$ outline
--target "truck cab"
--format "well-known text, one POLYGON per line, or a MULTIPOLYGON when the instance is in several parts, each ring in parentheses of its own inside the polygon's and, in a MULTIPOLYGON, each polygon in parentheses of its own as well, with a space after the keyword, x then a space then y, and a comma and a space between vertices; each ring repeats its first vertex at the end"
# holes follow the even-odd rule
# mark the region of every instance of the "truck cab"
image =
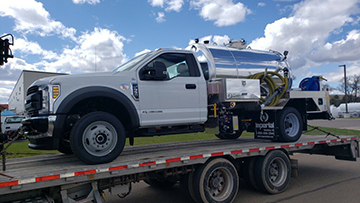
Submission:
POLYGON ((35 149, 55 149, 67 154, 71 153, 82 154, 76 151, 84 151, 92 156, 85 155, 81 159, 88 163, 93 163, 94 157, 99 159, 94 162, 108 162, 118 156, 124 146, 125 138, 129 137, 132 144, 134 136, 149 136, 185 132, 197 132, 205 130, 202 126, 207 119, 207 84, 199 65, 192 52, 187 50, 168 50, 164 49, 146 53, 135 58, 117 68, 112 72, 62 76, 41 79, 35 82, 28 89, 25 107, 30 117, 23 122, 27 129, 30 140, 29 147, 35 149))

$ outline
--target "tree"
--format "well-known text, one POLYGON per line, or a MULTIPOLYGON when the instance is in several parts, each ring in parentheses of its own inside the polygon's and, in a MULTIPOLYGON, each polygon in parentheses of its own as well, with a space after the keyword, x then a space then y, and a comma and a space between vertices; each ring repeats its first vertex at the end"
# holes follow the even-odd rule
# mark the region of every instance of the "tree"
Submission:
MULTIPOLYGON (((347 91, 346 92, 348 98, 348 102, 356 102, 360 101, 360 75, 352 75, 354 76, 347 77, 346 80, 347 91)), ((340 82, 341 84, 336 88, 340 91, 344 93, 345 93, 345 84, 344 79, 341 79, 340 82)))

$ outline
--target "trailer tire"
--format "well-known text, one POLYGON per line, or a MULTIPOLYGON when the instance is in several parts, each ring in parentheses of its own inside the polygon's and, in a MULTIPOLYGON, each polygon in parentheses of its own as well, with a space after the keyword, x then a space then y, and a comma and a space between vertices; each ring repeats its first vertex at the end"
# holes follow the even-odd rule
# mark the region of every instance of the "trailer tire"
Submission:
POLYGON ((232 134, 228 133, 220 133, 219 131, 219 134, 214 134, 220 139, 236 139, 240 137, 243 131, 236 131, 232 134))
POLYGON ((250 186, 252 188, 256 190, 259 190, 259 186, 257 184, 255 180, 255 166, 257 159, 257 157, 250 157, 252 158, 245 159, 243 166, 242 175, 243 173, 243 179, 245 180, 246 184, 250 186))
POLYGON ((217 158, 209 161, 197 168, 194 175, 193 181, 193 185, 194 195, 197 202, 202 202, 206 203, 211 202, 232 202, 236 196, 239 188, 239 179, 238 175, 237 170, 233 164, 229 160, 222 158, 217 158))
POLYGON ((72 150, 77 157, 82 161, 88 164, 94 164, 107 163, 112 161, 118 157, 124 148, 126 136, 124 128, 122 124, 116 117, 111 114, 106 112, 101 112, 99 111, 90 113, 84 116, 77 121, 71 131, 70 138, 70 145, 72 150))
POLYGON ((255 165, 255 180, 261 191, 270 193, 271 194, 275 194, 283 192, 288 186, 290 181, 291 175, 291 168, 290 161, 287 155, 283 152, 279 150, 271 151, 265 156, 258 158, 255 165))
POLYGON ((279 141, 284 142, 294 142, 298 140, 301 136, 303 127, 303 123, 299 111, 292 107, 285 107, 281 112, 279 118, 278 116, 279 130, 279 141))
POLYGON ((184 192, 187 197, 192 199, 192 200, 196 201, 196 199, 194 193, 193 186, 193 182, 194 172, 190 172, 190 173, 185 174, 181 176, 180 181, 180 186, 181 188, 184 192))

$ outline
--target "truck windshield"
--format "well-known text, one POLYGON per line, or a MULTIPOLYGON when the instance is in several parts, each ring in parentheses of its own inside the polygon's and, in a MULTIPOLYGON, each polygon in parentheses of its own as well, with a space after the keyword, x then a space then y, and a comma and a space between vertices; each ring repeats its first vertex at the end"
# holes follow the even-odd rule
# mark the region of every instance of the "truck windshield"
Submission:
POLYGON ((114 72, 127 71, 131 70, 131 69, 143 59, 151 53, 152 52, 147 52, 149 53, 145 53, 136 57, 125 63, 121 65, 114 70, 114 72))
POLYGON ((5 122, 8 123, 21 123, 22 120, 26 118, 24 117, 10 117, 6 118, 5 122))

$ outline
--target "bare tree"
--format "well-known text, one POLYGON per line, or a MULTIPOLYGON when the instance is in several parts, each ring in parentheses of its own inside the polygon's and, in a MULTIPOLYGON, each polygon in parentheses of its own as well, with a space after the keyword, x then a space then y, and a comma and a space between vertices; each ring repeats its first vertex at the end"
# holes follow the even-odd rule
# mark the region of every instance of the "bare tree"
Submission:
MULTIPOLYGON (((354 75, 346 78, 347 93, 346 91, 346 93, 348 97, 348 102, 355 102, 360 101, 360 94, 359 96, 360 90, 360 75, 354 75)), ((336 89, 342 92, 345 93, 345 84, 344 79, 341 79, 340 82, 341 84, 336 89)))

